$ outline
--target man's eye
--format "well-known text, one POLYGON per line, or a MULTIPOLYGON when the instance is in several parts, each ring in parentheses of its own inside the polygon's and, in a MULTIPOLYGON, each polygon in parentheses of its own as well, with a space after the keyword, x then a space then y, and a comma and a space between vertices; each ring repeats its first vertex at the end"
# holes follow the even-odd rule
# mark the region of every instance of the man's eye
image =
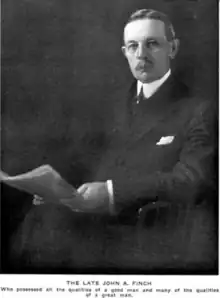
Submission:
POLYGON ((138 48, 138 44, 132 43, 134 44, 129 44, 128 46, 128 50, 136 50, 138 48))
POLYGON ((148 47, 155 47, 159 46, 159 43, 157 41, 153 40, 152 41, 148 41, 147 44, 148 47))

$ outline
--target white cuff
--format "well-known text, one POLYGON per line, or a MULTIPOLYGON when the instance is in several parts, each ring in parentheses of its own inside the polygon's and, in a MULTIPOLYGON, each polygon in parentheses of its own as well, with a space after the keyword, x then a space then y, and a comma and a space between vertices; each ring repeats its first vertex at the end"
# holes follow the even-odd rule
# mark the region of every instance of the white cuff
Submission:
POLYGON ((109 210, 111 215, 113 215, 117 212, 115 212, 114 199, 113 184, 112 180, 107 180, 106 182, 109 198, 109 210))

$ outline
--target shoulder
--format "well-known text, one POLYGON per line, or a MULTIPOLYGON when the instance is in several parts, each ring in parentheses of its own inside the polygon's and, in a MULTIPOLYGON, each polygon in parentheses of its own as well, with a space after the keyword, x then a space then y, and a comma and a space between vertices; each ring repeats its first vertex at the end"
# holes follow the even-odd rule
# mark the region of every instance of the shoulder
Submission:
POLYGON ((186 133, 192 130, 194 131, 199 128, 203 129, 207 131, 213 135, 216 130, 218 119, 218 115, 217 102, 215 99, 206 97, 196 93, 194 90, 190 90, 184 82, 175 77, 174 93, 175 91, 176 93, 175 99, 177 99, 176 104, 180 113, 185 120, 185 133, 186 133))
POLYGON ((214 145, 215 147, 217 135, 217 121, 216 112, 214 106, 215 106, 212 100, 204 99, 200 99, 202 98, 197 99, 193 98, 194 102, 193 106, 191 106, 191 110, 189 119, 188 120, 188 124, 185 132, 187 134, 195 136, 195 135, 199 136, 203 135, 203 138, 209 139, 209 143, 214 145))
POLYGON ((188 87, 188 85, 181 80, 178 76, 174 75, 174 77, 172 83, 173 84, 172 93, 176 103, 182 111, 188 115, 188 119, 197 118, 216 118, 217 105, 214 99, 210 97, 210 98, 205 97, 188 87))
POLYGON ((191 110, 191 116, 194 120, 196 118, 205 120, 214 121, 215 121, 217 115, 216 112, 215 102, 211 99, 206 99, 199 97, 193 97, 188 99, 191 101, 191 106, 190 104, 191 110))

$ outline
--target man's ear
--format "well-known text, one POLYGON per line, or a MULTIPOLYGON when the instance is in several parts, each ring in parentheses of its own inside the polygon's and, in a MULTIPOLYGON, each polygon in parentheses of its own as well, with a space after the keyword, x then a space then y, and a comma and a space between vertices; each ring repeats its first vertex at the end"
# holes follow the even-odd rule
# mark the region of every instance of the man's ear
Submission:
POLYGON ((126 54, 126 47, 124 46, 122 46, 121 49, 122 52, 125 57, 127 57, 126 54))
POLYGON ((169 55, 171 59, 174 59, 178 52, 180 43, 179 39, 174 39, 170 44, 170 53, 169 55))

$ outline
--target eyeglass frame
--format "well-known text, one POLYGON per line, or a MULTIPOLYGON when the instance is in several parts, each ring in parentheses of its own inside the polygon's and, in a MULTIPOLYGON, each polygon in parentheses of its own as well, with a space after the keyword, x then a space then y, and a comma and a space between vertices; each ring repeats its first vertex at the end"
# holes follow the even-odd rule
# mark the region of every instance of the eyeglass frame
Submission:
POLYGON ((167 40, 165 36, 163 38, 163 42, 158 40, 154 37, 149 37, 147 38, 143 41, 131 41, 123 46, 122 45, 122 50, 127 52, 128 54, 133 55, 137 54, 137 50, 140 49, 140 43, 143 43, 144 41, 145 45, 144 45, 147 50, 152 52, 156 52, 160 51, 163 47, 163 45, 167 43, 171 43, 173 40, 173 39, 170 41, 167 40), (153 41, 159 44, 158 45, 157 47, 157 48, 150 48, 150 47, 146 45, 148 43, 153 41), (131 48, 129 51, 129 45, 136 44, 134 43, 138 44, 138 46, 137 48, 132 50, 131 48), (159 46, 160 44, 160 47, 158 47, 159 46))

